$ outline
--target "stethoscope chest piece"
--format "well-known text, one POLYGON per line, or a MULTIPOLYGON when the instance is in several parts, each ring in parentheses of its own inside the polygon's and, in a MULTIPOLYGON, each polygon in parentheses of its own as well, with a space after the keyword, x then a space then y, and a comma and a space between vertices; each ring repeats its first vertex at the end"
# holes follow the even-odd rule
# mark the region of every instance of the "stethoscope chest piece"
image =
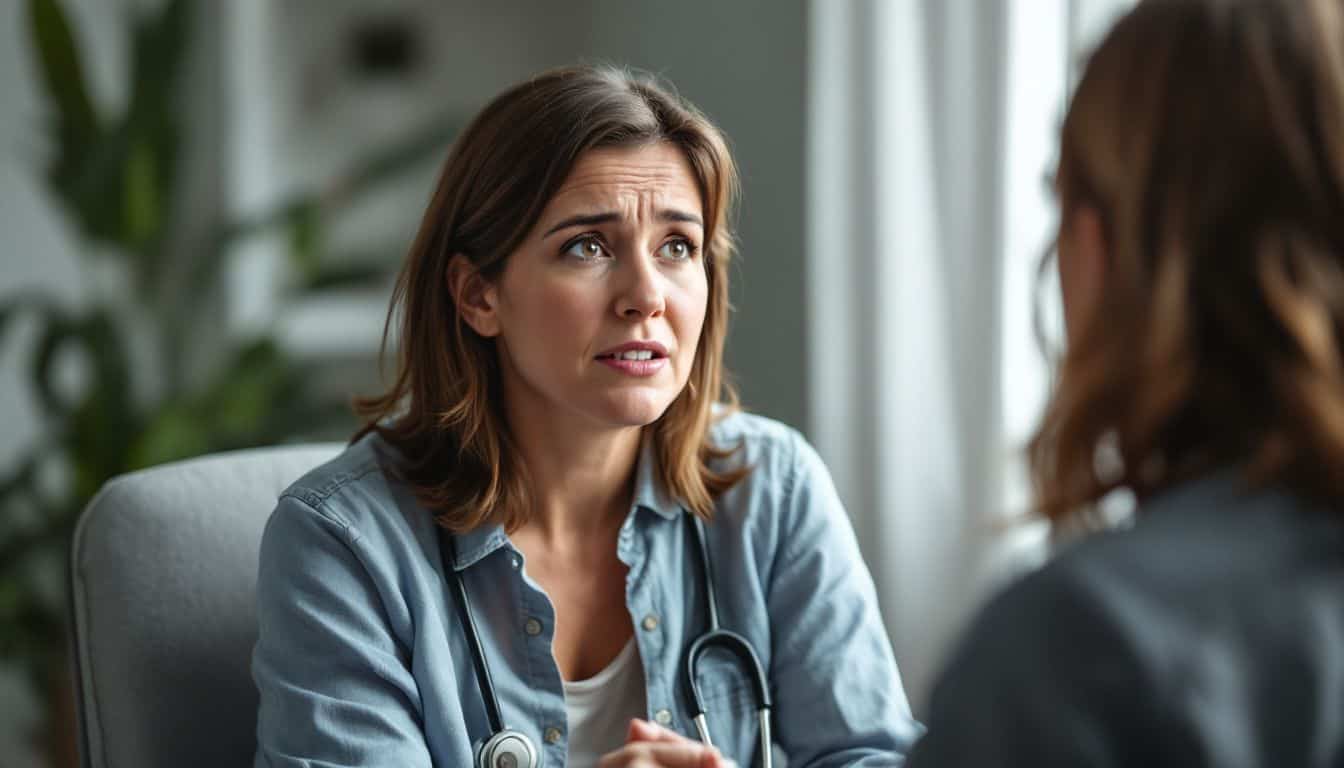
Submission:
POLYGON ((477 768, 540 768, 540 756, 529 737, 519 731, 511 729, 504 729, 494 733, 476 749, 477 761, 477 768))

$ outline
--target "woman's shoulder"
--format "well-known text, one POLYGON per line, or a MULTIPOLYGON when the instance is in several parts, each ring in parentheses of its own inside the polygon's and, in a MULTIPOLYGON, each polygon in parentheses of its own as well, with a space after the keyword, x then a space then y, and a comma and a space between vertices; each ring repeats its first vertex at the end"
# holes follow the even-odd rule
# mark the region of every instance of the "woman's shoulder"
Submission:
POLYGON ((729 453, 720 460, 723 468, 749 466, 753 471, 746 477, 751 483, 778 482, 794 476, 810 462, 820 463, 813 448, 798 430, 780 421, 756 414, 736 410, 720 417, 710 428, 710 442, 718 449, 729 453))
MULTIPOLYGON (((1251 490, 1226 472, 1172 488, 1145 502, 1132 526, 1089 535, 1064 549, 1050 563, 1010 584, 986 604, 958 644, 931 699, 930 734, 966 726, 1040 733, 1038 726, 1011 720, 1045 714, 1065 733, 1100 728, 1097 744, 1117 745, 1140 733, 1150 746, 1215 737, 1200 732, 1206 722, 1232 724, 1246 734, 1280 726, 1262 716, 1275 708, 1240 708, 1251 700, 1318 701, 1316 693, 1337 691, 1341 677, 1331 678, 1325 671, 1340 668, 1332 641, 1344 628, 1344 524, 1309 509, 1300 499, 1273 489, 1251 490), (1217 688, 1228 694, 1215 703, 1202 703, 1202 716, 1190 709, 1189 691, 1217 688), (1007 722, 987 715, 985 697, 1018 702, 1007 722), (1286 666, 1312 672, 1308 677, 1266 675, 1265 671, 1286 666)), ((960 748, 942 736, 929 741, 928 754, 953 754, 960 748)), ((1076 748, 1086 740, 1078 736, 1067 746, 1076 748)))
POLYGON ((1082 557, 1065 556, 1019 578, 990 599, 978 612, 949 655, 931 695, 924 720, 928 730, 908 759, 911 766, 967 764, 988 765, 1074 765, 1095 761, 1094 749, 1106 754, 1124 740, 1116 735, 1134 733, 1136 714, 1157 707, 1158 694, 1150 678, 1152 663, 1137 657, 1124 623, 1117 616, 1098 564, 1082 557))
POLYGON ((281 495, 276 514, 306 514, 317 515, 351 535, 367 539, 379 537, 379 532, 398 531, 405 534, 407 527, 419 528, 432 517, 420 508, 409 489, 394 477, 396 455, 392 448, 375 433, 361 437, 332 459, 314 468, 291 484, 281 495))
MULTIPOLYGON (((1144 688, 1156 692, 1149 674, 1157 663, 1136 646, 1124 616, 1128 604, 1121 594, 1128 586, 1112 577, 1109 542, 1103 534, 1004 586, 981 607, 949 655, 931 697, 927 719, 929 735, 916 751, 915 765, 936 764, 982 749, 975 742, 1007 739, 1024 749, 1020 731, 1040 731, 1042 718, 1053 719, 1061 729, 1078 729, 1098 718, 1097 708, 1120 702, 1123 709, 1144 688), (1014 707, 997 713, 986 701, 1013 701, 1014 707), (965 733, 972 743, 963 742, 951 732, 965 733), (1101 559, 1088 556, 1103 551, 1101 559)), ((1069 746, 1073 737, 1048 735, 1037 744, 1028 738, 1029 752, 1046 743, 1069 746)))
POLYGON ((314 507, 321 507, 333 496, 338 495, 348 486, 367 482, 365 478, 383 471, 376 445, 380 442, 376 435, 367 435, 349 445, 333 458, 313 468, 292 483, 283 491, 282 496, 294 497, 314 507))
POLYGON ((773 445, 784 444, 801 437, 796 429, 780 421, 761 415, 735 408, 731 410, 717 409, 710 430, 711 440, 717 443, 732 443, 747 441, 757 445, 773 445))
POLYGON ((721 469, 749 468, 748 472, 717 500, 717 510, 728 520, 736 521, 744 536, 757 537, 757 542, 767 549, 784 544, 785 540, 807 541, 819 548, 836 547, 847 550, 848 539, 852 537, 847 516, 836 492, 829 472, 816 451, 799 431, 779 421, 753 414, 738 412, 722 418, 714 427, 711 438, 716 447, 733 452, 717 461, 721 469))
POLYGON ((962 651, 987 661, 994 674, 1032 679, 1043 671, 1033 667, 1032 659, 1046 669, 1063 670, 1072 654, 1059 655, 1059 639, 1087 634, 1086 648, 1079 647, 1078 663, 1084 665, 1103 657, 1111 663, 1142 662, 1147 653, 1164 644, 1148 645, 1141 636, 1165 625, 1180 625, 1180 604, 1195 584, 1217 577, 1196 564, 1219 536, 1200 541, 1192 529, 1174 531, 1146 524, 1132 525, 1090 533, 1063 546, 1045 565, 1014 580, 987 601, 964 638, 962 651))
POLYGON ((1072 658, 1080 675, 1100 662, 1129 670, 1107 679, 1110 685, 1122 678, 1162 688, 1165 670, 1199 668, 1202 654, 1217 643, 1253 640, 1258 628, 1295 621, 1294 614, 1319 613, 1320 604, 1305 605, 1317 595, 1308 587, 1318 583, 1344 584, 1344 571, 1337 554, 1344 549, 1344 525, 1306 510, 1300 500, 1274 489, 1248 490, 1233 473, 1221 472, 1174 487, 1143 504, 1133 525, 1090 534, 1063 549, 1045 566, 1013 582, 987 603, 963 639, 962 664, 976 657, 984 674, 1019 678, 1026 684, 1049 669, 1061 675, 1072 658))
POLYGON ((1088 536, 1063 551, 1038 577, 1023 585, 1034 592, 1065 587, 1082 592, 1125 621, 1143 620, 1148 627, 1168 618, 1172 625, 1187 626, 1238 614, 1249 617, 1265 605, 1282 605, 1292 586, 1299 581, 1315 582, 1326 571, 1341 575, 1338 554, 1344 547, 1344 520, 1281 488, 1253 486, 1235 469, 1216 471, 1174 486, 1143 502, 1129 526, 1088 536), (1142 605, 1143 616, 1133 614, 1142 605))

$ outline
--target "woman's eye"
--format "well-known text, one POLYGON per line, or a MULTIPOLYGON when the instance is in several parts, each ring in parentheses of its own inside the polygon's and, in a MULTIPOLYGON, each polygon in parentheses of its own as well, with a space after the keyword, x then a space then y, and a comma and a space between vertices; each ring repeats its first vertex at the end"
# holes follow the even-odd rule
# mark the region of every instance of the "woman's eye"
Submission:
POLYGON ((605 256, 605 251, 601 243, 595 237, 583 237, 572 242, 565 248, 564 253, 583 261, 590 261, 605 256))
POLYGON ((695 253, 695 247, 690 241, 683 239, 677 239, 666 242, 659 250, 658 255, 662 258, 675 261, 680 261, 687 260, 693 257, 695 253))

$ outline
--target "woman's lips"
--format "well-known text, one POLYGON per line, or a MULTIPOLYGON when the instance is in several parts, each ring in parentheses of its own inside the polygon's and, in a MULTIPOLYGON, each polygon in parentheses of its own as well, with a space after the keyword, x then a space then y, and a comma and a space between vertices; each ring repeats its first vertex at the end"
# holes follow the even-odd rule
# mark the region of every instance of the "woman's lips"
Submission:
POLYGON ((660 371, 669 362, 667 357, 656 357, 645 360, 634 360, 617 357, 597 357, 599 362, 627 375, 638 377, 649 377, 660 371))

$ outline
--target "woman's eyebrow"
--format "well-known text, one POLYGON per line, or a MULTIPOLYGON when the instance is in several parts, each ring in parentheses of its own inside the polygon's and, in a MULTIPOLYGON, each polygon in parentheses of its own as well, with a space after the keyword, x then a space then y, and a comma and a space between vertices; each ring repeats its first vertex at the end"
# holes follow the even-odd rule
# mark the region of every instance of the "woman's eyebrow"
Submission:
POLYGON ((599 212, 601 213, 581 214, 569 217, 561 221, 551 228, 543 235, 543 239, 560 230, 577 226, 590 226, 619 220, 620 216, 617 212, 599 212))
POLYGON ((692 223, 698 225, 703 229, 703 222, 700 216, 695 214, 675 209, 663 209, 658 212, 658 217, 664 221, 692 223))

